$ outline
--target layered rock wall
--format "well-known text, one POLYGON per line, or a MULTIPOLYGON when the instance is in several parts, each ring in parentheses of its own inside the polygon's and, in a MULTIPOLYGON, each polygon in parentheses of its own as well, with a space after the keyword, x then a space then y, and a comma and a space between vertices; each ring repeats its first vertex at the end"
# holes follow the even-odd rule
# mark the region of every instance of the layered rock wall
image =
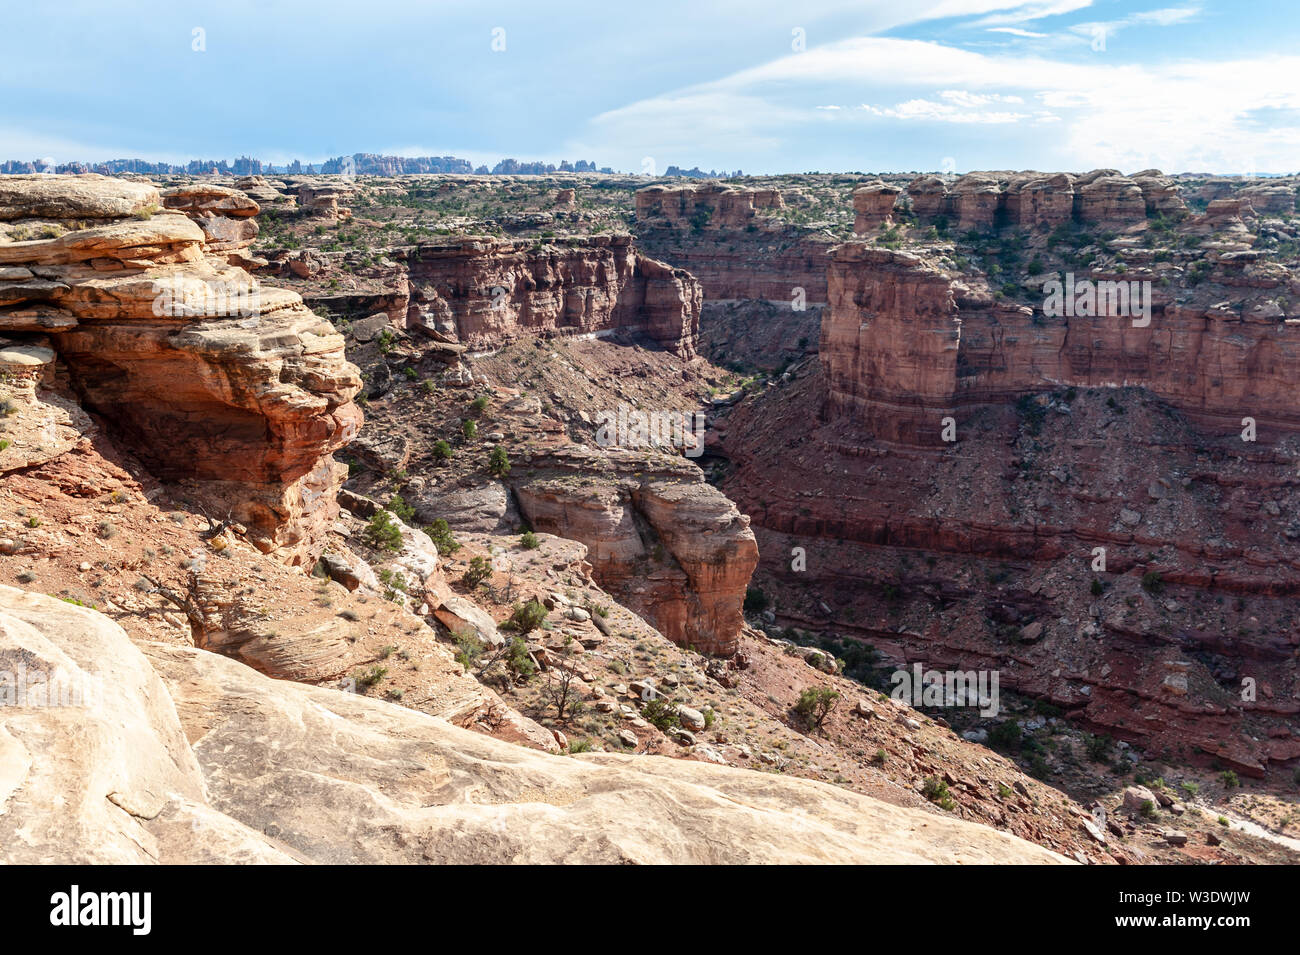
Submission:
POLYGON ((638 191, 635 198, 639 241, 652 255, 686 269, 701 282, 709 301, 760 300, 782 303, 820 304, 826 301, 825 267, 831 243, 825 236, 795 232, 790 225, 765 213, 785 207, 780 192, 770 189, 741 189, 731 186, 705 185, 676 187, 652 186, 638 191))
POLYGON ((650 621, 672 641, 707 654, 726 656, 734 654, 743 624, 742 605, 747 585, 758 560, 757 544, 747 519, 724 495, 706 483, 695 466, 668 458, 649 462, 644 455, 626 451, 571 447, 528 461, 526 476, 513 485, 521 510, 533 528, 584 542, 597 581, 621 602, 650 621))
MULTIPOLYGON (((823 321, 820 357, 826 370, 831 414, 854 414, 884 440, 939 444, 942 417, 1046 388, 1145 386, 1180 410, 1218 429, 1239 427, 1242 417, 1289 428, 1300 424, 1300 409, 1287 397, 1300 369, 1300 324, 1283 321, 1270 309, 1224 303, 1207 306, 1174 303, 1150 282, 1154 302, 1150 323, 1120 315, 1052 317, 1035 308, 1000 301, 981 284, 965 282, 923 256, 851 243, 836 248, 828 270, 831 300, 823 321)), ((1266 292, 1282 280, 1253 264, 1250 254, 1217 256, 1212 274, 1216 281, 1254 284, 1266 292)), ((1124 274, 1087 273, 1090 281, 1125 281, 1124 274)))
POLYGON ((0 333, 16 336, 48 335, 86 408, 100 415, 131 452, 162 480, 191 485, 213 515, 243 523, 259 548, 292 563, 314 561, 337 511, 334 495, 347 473, 330 455, 355 435, 362 417, 351 399, 361 385, 356 369, 344 359, 344 339, 306 307, 295 292, 261 288, 249 273, 227 262, 256 232, 238 227, 257 207, 240 193, 212 187, 159 191, 143 184, 92 176, 16 177, 0 180, 0 218, 10 241, 0 243, 0 333), (160 211, 164 204, 186 213, 160 211), (44 237, 13 241, 30 233, 44 237))
POLYGON ((566 239, 562 246, 543 246, 503 240, 471 239, 450 244, 422 245, 408 256, 410 291, 406 325, 429 328, 471 348, 485 350, 526 334, 596 334, 618 332, 640 336, 687 359, 695 354, 702 294, 699 283, 687 272, 651 258, 639 251, 629 235, 566 239))
MULTIPOLYGON (((960 230, 986 232, 1002 227, 1048 231, 1073 222, 1107 228, 1125 228, 1155 216, 1178 219, 1189 211, 1176 181, 1157 170, 1145 170, 1128 177, 1112 169, 1101 169, 1082 174, 1023 172, 971 172, 951 182, 934 175, 918 177, 908 184, 906 191, 913 212, 922 223, 943 217, 960 230)), ((1287 196, 1279 195, 1272 202, 1285 207, 1287 196)), ((1290 195, 1290 210, 1294 211, 1294 195, 1290 195)))

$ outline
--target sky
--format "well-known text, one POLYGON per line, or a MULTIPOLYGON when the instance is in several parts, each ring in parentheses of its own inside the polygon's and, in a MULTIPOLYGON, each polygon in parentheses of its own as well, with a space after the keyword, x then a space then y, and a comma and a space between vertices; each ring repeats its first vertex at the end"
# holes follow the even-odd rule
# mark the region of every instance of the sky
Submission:
POLYGON ((1300 159, 1300 11, 1293 2, 1224 0, 911 0, 888 3, 871 0, 664 0, 658 3, 367 0, 360 2, 83 0, 11 6, 5 17, 8 37, 0 64, 0 159, 103 160, 128 157, 177 162, 248 155, 279 164, 365 152, 399 155, 452 155, 491 165, 503 157, 554 162, 584 159, 622 171, 661 174, 670 165, 751 173, 1121 169, 1256 175, 1297 171, 1300 159))

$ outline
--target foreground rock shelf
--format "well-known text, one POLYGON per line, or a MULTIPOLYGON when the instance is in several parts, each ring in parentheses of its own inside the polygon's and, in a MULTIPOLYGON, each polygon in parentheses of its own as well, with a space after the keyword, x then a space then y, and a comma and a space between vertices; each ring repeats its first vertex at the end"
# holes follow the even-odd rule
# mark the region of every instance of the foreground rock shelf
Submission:
POLYGON ((900 808, 829 785, 664 758, 611 755, 549 756, 476 734, 401 707, 333 690, 275 681, 227 658, 197 650, 159 645, 134 646, 121 629, 95 612, 47 597, 0 586, 0 655, 23 655, 29 673, 58 671, 67 684, 87 689, 84 705, 9 708, 0 727, 0 854, 9 863, 627 863, 1062 863, 1053 853, 1005 834, 924 811, 900 808))

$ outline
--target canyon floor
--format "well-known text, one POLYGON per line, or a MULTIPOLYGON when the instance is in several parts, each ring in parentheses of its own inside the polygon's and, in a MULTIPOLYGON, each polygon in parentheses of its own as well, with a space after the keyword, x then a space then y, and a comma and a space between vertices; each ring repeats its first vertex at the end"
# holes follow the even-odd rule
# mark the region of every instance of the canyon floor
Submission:
POLYGON ((1300 425, 1296 183, 1100 172, 1096 175, 786 176, 703 183, 599 175, 117 179, 33 176, 0 177, 0 585, 0 671, 75 672, 101 689, 83 708, 21 706, 0 720, 0 822, 7 861, 310 862, 905 862, 1271 864, 1300 862, 1300 631, 1292 607, 1300 585, 1300 425), (1147 281, 1152 328, 1113 315, 1093 326, 1043 313, 1043 282, 1067 269, 1102 280, 1147 281), (891 674, 913 667, 1000 674, 999 713, 891 699, 891 674), (619 409, 679 426, 628 436, 619 409))

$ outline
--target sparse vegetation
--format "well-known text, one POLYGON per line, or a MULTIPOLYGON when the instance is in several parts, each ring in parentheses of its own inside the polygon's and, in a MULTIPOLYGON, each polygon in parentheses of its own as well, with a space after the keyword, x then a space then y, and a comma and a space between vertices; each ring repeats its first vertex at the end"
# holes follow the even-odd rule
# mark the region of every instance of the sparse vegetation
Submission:
POLYGON ((490 562, 487 558, 480 556, 472 558, 462 578, 468 587, 474 588, 490 577, 493 571, 490 562))
POLYGON ((839 692, 829 687, 806 688, 802 691, 794 708, 796 713, 812 728, 821 728, 840 699, 839 692))
POLYGON ((372 547, 378 550, 397 551, 401 546, 401 531, 387 510, 381 509, 374 514, 368 523, 363 533, 364 540, 372 547))
POLYGON ((504 477, 510 473, 511 466, 507 452, 504 447, 497 445, 490 452, 488 460, 488 473, 496 477, 504 477))

